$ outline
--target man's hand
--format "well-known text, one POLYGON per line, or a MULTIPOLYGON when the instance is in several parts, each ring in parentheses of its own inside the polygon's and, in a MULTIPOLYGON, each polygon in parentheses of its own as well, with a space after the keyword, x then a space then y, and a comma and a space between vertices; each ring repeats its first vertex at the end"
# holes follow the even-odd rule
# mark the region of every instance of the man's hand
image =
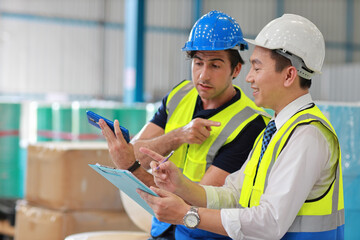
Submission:
POLYGON ((118 169, 128 169, 135 161, 135 157, 132 145, 127 143, 123 136, 119 126, 119 121, 117 120, 114 121, 114 127, 115 133, 111 130, 103 119, 99 119, 99 125, 106 140, 108 145, 110 155, 112 160, 118 169))
POLYGON ((154 181, 158 187, 159 187, 163 190, 166 190, 175 194, 183 199, 188 203, 201 207, 206 207, 206 194, 204 188, 198 184, 193 182, 184 176, 176 166, 173 162, 169 161, 163 162, 165 158, 149 149, 145 148, 140 148, 140 151, 155 160, 151 162, 151 166, 153 171, 154 181))
POLYGON ((185 203, 181 198, 165 190, 156 188, 154 187, 150 187, 154 192, 159 195, 159 198, 138 189, 136 190, 140 195, 149 205, 153 210, 157 219, 161 221, 169 223, 178 225, 183 223, 182 219, 187 212, 191 207, 185 203))
POLYGON ((143 153, 147 155, 154 160, 150 164, 156 185, 162 189, 175 193, 176 190, 181 188, 181 186, 185 178, 175 164, 170 160, 166 162, 162 161, 166 158, 147 148, 142 147, 138 150, 143 153))
POLYGON ((181 138, 183 143, 194 144, 201 144, 210 136, 211 128, 212 126, 217 127, 221 125, 221 123, 205 119, 199 118, 195 118, 189 123, 185 126, 179 129, 181 138))

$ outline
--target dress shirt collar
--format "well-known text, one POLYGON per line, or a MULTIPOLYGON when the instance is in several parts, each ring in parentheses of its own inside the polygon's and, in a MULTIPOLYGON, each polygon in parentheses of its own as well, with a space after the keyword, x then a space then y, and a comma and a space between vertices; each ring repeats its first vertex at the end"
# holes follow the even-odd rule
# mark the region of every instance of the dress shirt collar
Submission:
POLYGON ((272 120, 274 119, 275 120, 275 124, 277 129, 280 129, 285 122, 291 118, 294 114, 300 110, 305 108, 311 105, 313 102, 311 95, 308 93, 296 99, 290 103, 284 108, 280 111, 278 115, 273 117, 272 120))

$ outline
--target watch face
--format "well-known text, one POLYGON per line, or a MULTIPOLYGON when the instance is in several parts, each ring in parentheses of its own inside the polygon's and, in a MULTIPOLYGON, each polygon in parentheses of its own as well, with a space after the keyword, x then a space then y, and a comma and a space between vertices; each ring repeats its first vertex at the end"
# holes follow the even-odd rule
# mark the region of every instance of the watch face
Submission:
POLYGON ((198 218, 195 214, 190 213, 187 215, 186 216, 184 220, 185 224, 188 228, 193 228, 197 227, 198 223, 199 223, 199 219, 198 218))

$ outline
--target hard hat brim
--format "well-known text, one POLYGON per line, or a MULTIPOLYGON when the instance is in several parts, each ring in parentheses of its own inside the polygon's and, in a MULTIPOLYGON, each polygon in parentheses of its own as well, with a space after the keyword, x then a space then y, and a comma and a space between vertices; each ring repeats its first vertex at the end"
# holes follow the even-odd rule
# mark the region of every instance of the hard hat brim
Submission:
POLYGON ((244 38, 244 40, 248 43, 253 45, 258 46, 269 49, 274 50, 272 49, 277 49, 275 48, 269 48, 269 47, 262 44, 261 44, 254 39, 252 39, 244 38))

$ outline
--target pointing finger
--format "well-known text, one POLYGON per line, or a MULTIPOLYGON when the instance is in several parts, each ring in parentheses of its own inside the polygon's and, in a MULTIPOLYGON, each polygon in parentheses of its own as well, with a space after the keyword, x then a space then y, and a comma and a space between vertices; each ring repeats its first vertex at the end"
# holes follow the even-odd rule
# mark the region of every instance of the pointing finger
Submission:
POLYGON ((147 148, 143 147, 142 147, 138 150, 141 152, 147 155, 154 160, 158 162, 160 162, 164 160, 166 158, 157 153, 147 148))
POLYGON ((203 123, 205 127, 218 126, 222 125, 221 124, 221 122, 214 121, 206 119, 205 118, 203 123))

